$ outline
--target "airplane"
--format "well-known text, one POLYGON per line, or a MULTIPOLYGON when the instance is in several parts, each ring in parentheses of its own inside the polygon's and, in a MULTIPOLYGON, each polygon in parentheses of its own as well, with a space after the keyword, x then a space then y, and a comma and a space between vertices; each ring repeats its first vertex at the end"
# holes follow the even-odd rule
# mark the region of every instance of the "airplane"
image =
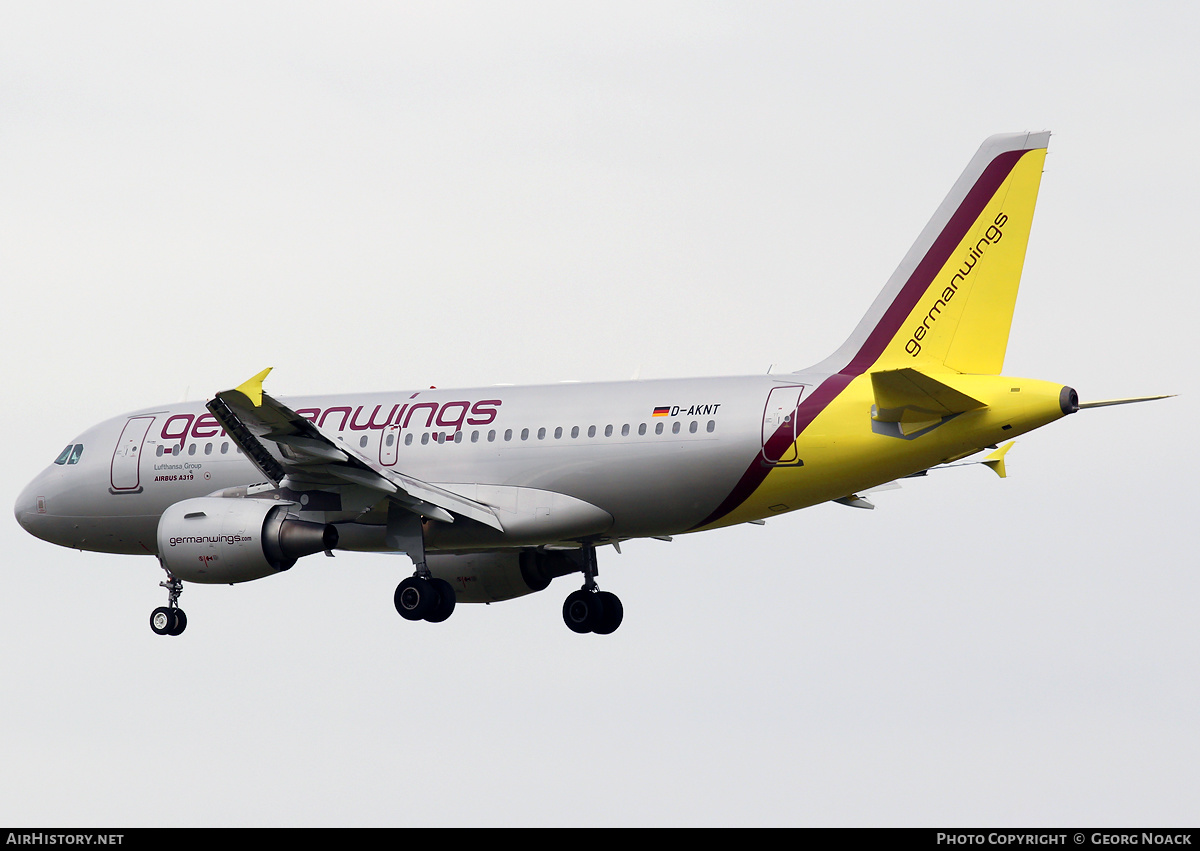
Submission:
POLYGON ((598 586, 597 548, 639 538, 661 538, 764 520, 828 501, 869 509, 868 491, 992 450, 981 462, 1001 475, 1012 439, 1085 408, 1163 398, 1154 396, 1081 403, 1075 390, 1060 383, 1000 376, 1049 138, 1046 132, 997 135, 986 139, 848 339, 834 354, 811 368, 786 374, 468 389, 435 389, 278 399, 263 390, 269 369, 203 403, 158 406, 120 415, 84 431, 23 490, 15 505, 16 519, 31 535, 81 551, 153 555, 166 575, 167 604, 151 612, 151 629, 159 635, 181 635, 188 621, 178 602, 184 583, 239 583, 287 572, 301 557, 334 550, 405 553, 415 568, 395 589, 394 608, 408 621, 445 622, 459 603, 494 602, 544 590, 556 578, 581 572, 584 583, 565 598, 562 619, 574 633, 611 634, 624 620, 621 599, 598 586))

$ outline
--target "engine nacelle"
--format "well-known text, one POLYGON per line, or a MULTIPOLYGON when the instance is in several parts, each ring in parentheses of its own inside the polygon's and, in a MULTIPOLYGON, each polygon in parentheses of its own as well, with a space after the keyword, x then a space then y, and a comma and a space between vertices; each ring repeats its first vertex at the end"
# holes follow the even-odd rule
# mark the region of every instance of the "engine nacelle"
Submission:
POLYGON ((457 601, 464 603, 486 603, 510 599, 546 589, 553 578, 584 570, 582 551, 526 551, 468 553, 464 554, 426 554, 426 564, 433 575, 449 582, 455 591, 457 601))
POLYGON ((299 557, 334 548, 338 541, 338 532, 333 525, 304 521, 288 515, 290 505, 268 500, 207 497, 185 500, 170 506, 160 518, 157 531, 158 553, 167 569, 177 578, 194 583, 229 584, 258 579, 290 568, 299 557))

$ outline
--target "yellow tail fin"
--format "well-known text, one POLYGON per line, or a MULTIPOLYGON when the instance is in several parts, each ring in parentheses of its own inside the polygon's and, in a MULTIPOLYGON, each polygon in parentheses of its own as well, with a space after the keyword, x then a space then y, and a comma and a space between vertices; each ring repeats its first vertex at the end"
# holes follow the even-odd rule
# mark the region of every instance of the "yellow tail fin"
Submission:
POLYGON ((948 368, 961 373, 998 374, 1002 366, 1050 133, 993 136, 985 141, 855 331, 839 351, 822 365, 833 371, 856 375, 880 369, 917 368, 948 368))

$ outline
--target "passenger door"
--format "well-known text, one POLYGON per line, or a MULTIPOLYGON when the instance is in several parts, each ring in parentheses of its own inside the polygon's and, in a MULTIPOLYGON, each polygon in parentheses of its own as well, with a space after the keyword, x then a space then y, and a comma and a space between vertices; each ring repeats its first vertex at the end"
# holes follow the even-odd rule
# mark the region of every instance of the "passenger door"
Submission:
POLYGON ((762 457, 766 463, 776 465, 798 464, 799 460, 795 446, 796 434, 797 408, 805 387, 801 385, 776 387, 770 391, 764 410, 762 429, 762 457))
POLYGON ((143 453, 145 439, 150 427, 154 420, 153 416, 130 418, 124 427, 115 447, 110 470, 111 493, 136 493, 141 491, 140 480, 140 458, 143 453))

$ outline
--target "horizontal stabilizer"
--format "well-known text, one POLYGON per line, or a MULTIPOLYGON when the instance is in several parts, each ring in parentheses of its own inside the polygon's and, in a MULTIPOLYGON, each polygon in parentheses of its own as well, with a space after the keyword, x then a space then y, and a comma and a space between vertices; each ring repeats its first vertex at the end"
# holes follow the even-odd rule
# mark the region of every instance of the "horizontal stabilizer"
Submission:
POLYGON ((833 502, 851 507, 872 510, 875 508, 874 504, 862 497, 856 494, 852 494, 846 497, 834 499, 833 502))
POLYGON ((871 373, 872 385, 877 407, 872 418, 880 422, 916 422, 940 419, 955 414, 986 407, 985 403, 955 389, 913 368, 903 368, 871 373))
POLYGON ((1001 478, 1006 478, 1006 470, 1004 461, 1004 457, 1014 444, 1014 442, 1010 441, 991 453, 982 460, 982 463, 992 469, 1001 478))

